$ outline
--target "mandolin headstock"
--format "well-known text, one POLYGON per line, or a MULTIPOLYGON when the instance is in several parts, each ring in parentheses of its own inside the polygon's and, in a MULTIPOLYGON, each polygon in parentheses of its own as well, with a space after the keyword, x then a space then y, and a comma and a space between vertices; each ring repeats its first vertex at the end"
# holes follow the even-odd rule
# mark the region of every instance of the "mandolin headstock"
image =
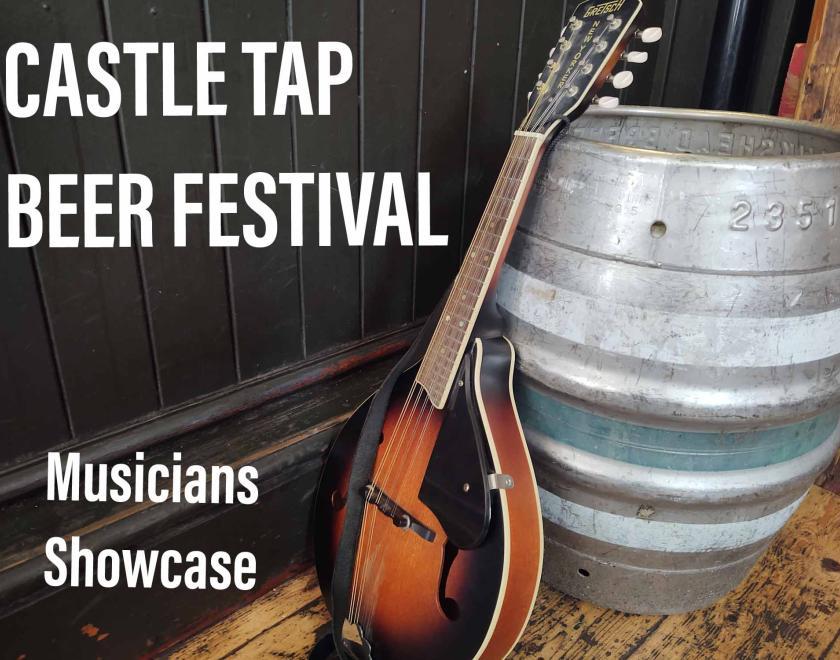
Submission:
POLYGON ((596 97, 603 84, 610 83, 618 90, 632 84, 633 74, 629 71, 610 73, 621 58, 630 63, 644 63, 648 53, 641 51, 624 52, 627 43, 634 38, 646 43, 656 42, 662 35, 660 27, 637 31, 635 22, 642 7, 641 0, 586 0, 579 4, 565 27, 557 44, 549 53, 549 58, 533 89, 529 94, 528 112, 518 130, 550 136, 564 119, 572 120, 584 111, 592 101, 603 107, 618 105, 615 97, 596 97))

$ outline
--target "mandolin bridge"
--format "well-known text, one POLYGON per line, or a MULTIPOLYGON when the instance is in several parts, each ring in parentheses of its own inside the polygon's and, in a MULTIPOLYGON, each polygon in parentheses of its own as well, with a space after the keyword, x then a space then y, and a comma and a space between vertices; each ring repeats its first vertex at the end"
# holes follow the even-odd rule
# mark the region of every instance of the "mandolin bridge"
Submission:
POLYGON ((363 496, 366 502, 375 506, 379 511, 392 520, 393 524, 398 527, 413 532, 426 542, 433 542, 435 538, 435 532, 414 518, 404 509, 391 499, 387 494, 374 484, 368 484, 363 490, 363 496))

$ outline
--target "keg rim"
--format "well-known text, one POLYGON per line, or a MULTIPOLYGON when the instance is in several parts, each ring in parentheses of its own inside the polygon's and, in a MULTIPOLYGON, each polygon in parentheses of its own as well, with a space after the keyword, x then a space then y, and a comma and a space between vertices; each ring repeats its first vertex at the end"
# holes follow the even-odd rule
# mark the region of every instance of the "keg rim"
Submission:
POLYGON ((612 109, 593 107, 587 110, 584 116, 599 117, 649 117, 665 119, 687 119, 701 121, 733 122, 778 128, 806 133, 819 137, 836 140, 838 144, 836 151, 818 154, 797 154, 762 156, 756 155, 751 156, 692 153, 654 149, 616 144, 580 136, 569 135, 567 139, 584 141, 608 152, 627 154, 643 155, 650 158, 690 160, 694 162, 721 164, 741 162, 748 163, 782 163, 794 161, 800 163, 816 163, 828 161, 840 161, 840 130, 830 128, 807 121, 754 113, 684 108, 627 105, 612 109))

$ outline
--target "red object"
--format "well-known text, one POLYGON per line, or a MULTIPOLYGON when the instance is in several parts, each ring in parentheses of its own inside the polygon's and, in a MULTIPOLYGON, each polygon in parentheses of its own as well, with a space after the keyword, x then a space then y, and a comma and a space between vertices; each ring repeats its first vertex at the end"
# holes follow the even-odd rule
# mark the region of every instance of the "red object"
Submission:
POLYGON ((801 81, 807 58, 807 44, 803 43, 797 43, 794 47, 783 89, 778 112, 778 116, 783 117, 794 118, 801 86, 801 81))

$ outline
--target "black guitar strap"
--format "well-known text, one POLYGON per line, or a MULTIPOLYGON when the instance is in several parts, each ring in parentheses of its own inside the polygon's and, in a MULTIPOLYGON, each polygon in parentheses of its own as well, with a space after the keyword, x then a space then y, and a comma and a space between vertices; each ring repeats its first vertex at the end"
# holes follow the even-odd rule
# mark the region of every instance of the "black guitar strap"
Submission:
MULTIPOLYGON (((431 338, 448 294, 448 290, 409 348, 386 378, 372 399, 357 443, 348 488, 344 525, 335 561, 331 591, 332 639, 336 641, 334 650, 338 657, 344 659, 352 657, 342 642, 342 629, 349 610, 349 599, 365 501, 362 492, 370 481, 384 421, 393 390, 400 376, 409 368, 421 359, 431 338)), ((325 657, 324 653, 329 651, 330 643, 322 639, 310 657, 325 657)))

